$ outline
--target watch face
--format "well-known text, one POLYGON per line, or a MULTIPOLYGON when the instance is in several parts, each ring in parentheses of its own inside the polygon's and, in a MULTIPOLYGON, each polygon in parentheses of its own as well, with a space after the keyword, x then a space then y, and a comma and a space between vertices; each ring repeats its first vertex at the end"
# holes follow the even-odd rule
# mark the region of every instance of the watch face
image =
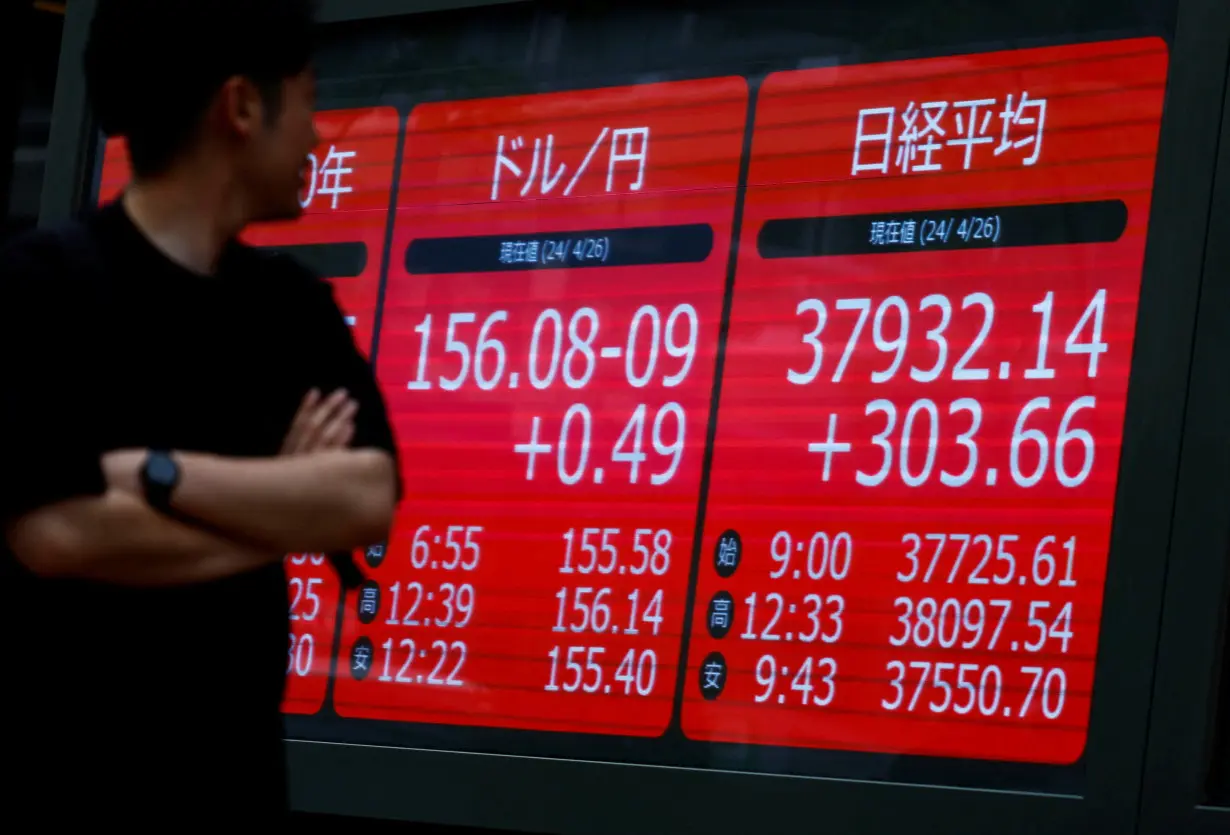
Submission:
POLYGON ((164 456, 155 456, 149 462, 147 470, 150 480, 161 485, 169 485, 175 481, 177 474, 177 469, 173 460, 164 456))

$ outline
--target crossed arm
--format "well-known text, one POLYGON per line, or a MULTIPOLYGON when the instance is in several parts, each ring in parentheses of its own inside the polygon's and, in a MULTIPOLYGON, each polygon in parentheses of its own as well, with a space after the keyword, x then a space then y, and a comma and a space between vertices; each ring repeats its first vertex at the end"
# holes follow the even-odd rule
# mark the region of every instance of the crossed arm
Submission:
POLYGON ((315 391, 307 396, 277 457, 244 459, 177 452, 182 475, 171 504, 190 523, 178 521, 153 511, 140 496, 139 473, 145 450, 121 450, 103 456, 107 488, 103 495, 77 498, 33 510, 7 525, 9 547, 30 570, 43 576, 91 579, 130 585, 177 585, 223 578, 275 562, 288 552, 348 550, 382 540, 387 535, 396 502, 396 466, 390 454, 378 449, 350 449, 357 407, 343 391, 323 400, 315 391))

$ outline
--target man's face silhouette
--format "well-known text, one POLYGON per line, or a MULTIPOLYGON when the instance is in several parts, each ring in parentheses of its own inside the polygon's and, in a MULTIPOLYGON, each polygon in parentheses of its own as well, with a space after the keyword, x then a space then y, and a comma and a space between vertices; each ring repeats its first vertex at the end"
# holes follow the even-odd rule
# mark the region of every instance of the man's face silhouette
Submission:
POLYGON ((315 79, 310 69, 282 82, 279 102, 262 101, 258 108, 261 113, 246 126, 244 138, 237 155, 237 172, 248 198, 248 220, 252 222, 295 219, 302 213, 300 196, 308 190, 313 169, 308 157, 319 141, 314 123, 315 101, 315 79))

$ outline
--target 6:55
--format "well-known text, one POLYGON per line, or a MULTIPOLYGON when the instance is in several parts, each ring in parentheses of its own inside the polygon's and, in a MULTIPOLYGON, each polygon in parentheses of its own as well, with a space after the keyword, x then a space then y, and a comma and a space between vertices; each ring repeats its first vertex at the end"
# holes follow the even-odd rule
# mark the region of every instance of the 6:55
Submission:
MULTIPOLYGON (((459 568, 465 571, 471 571, 478 567, 481 553, 479 544, 473 540, 474 535, 483 533, 483 528, 479 526, 450 525, 447 530, 443 545, 453 553, 453 560, 440 563, 439 567, 445 570, 454 570, 459 568), (463 562, 463 554, 468 551, 473 557, 467 562, 463 562), (464 534, 463 540, 459 543, 455 538, 460 534, 464 534)), ((430 547, 427 541, 431 531, 430 525, 422 525, 415 531, 411 551, 411 563, 414 568, 419 569, 426 568, 430 561, 430 547)), ((439 544, 439 537, 434 540, 439 544)))

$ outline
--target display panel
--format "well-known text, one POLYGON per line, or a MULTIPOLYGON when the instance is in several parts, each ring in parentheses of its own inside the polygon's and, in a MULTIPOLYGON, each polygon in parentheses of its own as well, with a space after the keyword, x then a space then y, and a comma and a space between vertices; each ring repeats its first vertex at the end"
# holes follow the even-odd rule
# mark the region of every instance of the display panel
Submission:
MULTIPOLYGON (((318 112, 316 122, 321 142, 310 158, 309 181, 300 199, 305 213, 294 223, 264 224, 245 231, 244 239, 253 246, 288 251, 333 284, 338 302, 353 328, 357 346, 366 354, 371 351, 400 127, 398 112, 390 107, 318 112)), ((298 714, 316 713, 324 703, 332 660, 341 587, 336 571, 322 555, 294 554, 285 561, 290 603, 290 625, 284 712, 298 714)), ((119 195, 131 176, 123 140, 113 139, 105 144, 97 199, 104 204, 119 195)))
POLYGON ((1085 744, 1146 230, 1167 67, 1165 42, 1144 39, 773 74, 759 94, 681 718, 692 739, 1063 764, 1079 759, 1085 744))
POLYGON ((726 78, 418 106, 408 127, 377 367, 402 448, 407 491, 389 547, 371 564, 372 580, 347 601, 333 705, 341 716, 641 736, 661 735, 671 719, 740 162, 747 117, 747 86, 742 79, 726 78))

